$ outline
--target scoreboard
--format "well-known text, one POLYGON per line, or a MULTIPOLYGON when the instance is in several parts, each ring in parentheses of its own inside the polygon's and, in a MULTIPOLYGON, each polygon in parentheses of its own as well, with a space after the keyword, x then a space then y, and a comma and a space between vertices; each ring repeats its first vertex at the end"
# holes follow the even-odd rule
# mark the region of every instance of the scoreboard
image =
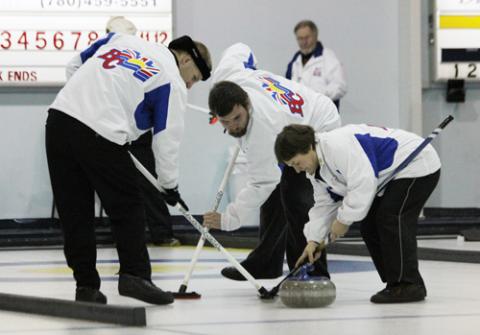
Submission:
POLYGON ((463 79, 467 81, 476 81, 480 80, 480 0, 435 0, 434 17, 435 48, 434 63, 434 80, 439 81, 445 81, 451 79, 463 79))
POLYGON ((112 16, 123 16, 134 23, 138 30, 137 35, 150 42, 169 44, 172 34, 172 7, 171 0, 0 0, 0 86, 61 86, 66 82, 65 66, 75 54, 86 48, 100 37, 104 36, 107 22, 112 16))

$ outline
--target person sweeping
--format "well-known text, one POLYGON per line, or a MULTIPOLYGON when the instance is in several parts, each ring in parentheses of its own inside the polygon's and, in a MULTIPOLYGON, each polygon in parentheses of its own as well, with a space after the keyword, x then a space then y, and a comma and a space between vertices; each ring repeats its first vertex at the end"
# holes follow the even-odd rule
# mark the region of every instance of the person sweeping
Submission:
POLYGON ((377 187, 423 142, 423 138, 403 130, 363 125, 350 125, 335 129, 329 132, 317 133, 309 126, 295 124, 285 127, 278 135, 275 142, 275 153, 278 160, 293 168, 299 173, 305 171, 313 186, 315 203, 309 214, 309 220, 304 229, 307 245, 297 262, 297 266, 308 260, 310 264, 320 257, 327 238, 333 241, 345 235, 353 222, 359 222, 362 235, 382 282, 386 283, 386 287, 371 297, 370 301, 374 303, 390 303, 411 302, 424 300, 427 294, 424 282, 418 268, 417 243, 416 239, 417 221, 421 210, 438 183, 441 165, 438 155, 430 143, 402 170, 389 182, 384 190, 377 194, 377 187))

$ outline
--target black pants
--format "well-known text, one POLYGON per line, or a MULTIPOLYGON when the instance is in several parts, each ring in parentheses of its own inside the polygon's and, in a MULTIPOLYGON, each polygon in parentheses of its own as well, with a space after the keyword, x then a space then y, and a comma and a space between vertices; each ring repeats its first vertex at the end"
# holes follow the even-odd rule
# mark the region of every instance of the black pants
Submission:
POLYGON ((96 246, 94 224, 94 190, 98 194, 114 228, 114 236, 120 264, 120 273, 127 273, 148 279, 152 276, 148 252, 145 243, 144 210, 140 189, 138 185, 138 174, 125 146, 121 146, 107 140, 79 121, 59 111, 50 109, 46 127, 46 144, 47 158, 53 192, 64 236, 64 250, 68 265, 73 271, 77 286, 100 288, 100 279, 96 267, 96 246))
MULTIPOLYGON (((284 166, 280 182, 267 200, 262 206, 260 212, 260 242, 242 263, 253 274, 260 274, 281 275, 286 250, 288 268, 293 269, 297 260, 303 252, 307 242, 303 232, 304 225, 308 222, 308 212, 313 205, 313 190, 310 181, 306 178, 305 173, 296 173, 292 167, 284 166)), ((316 262, 314 275, 325 276, 329 277, 327 266, 326 252, 323 252, 321 258, 316 262)))
MULTIPOLYGON (((164 239, 173 237, 172 223, 170 214, 167 206, 160 192, 139 172, 140 185, 144 202, 146 218, 146 222, 153 242, 160 242, 164 239)), ((129 149, 132 153, 145 167, 152 175, 156 177, 154 154, 152 150, 152 132, 147 132, 135 141, 131 143, 129 149)))
POLYGON ((361 226, 361 233, 382 281, 390 285, 401 282, 425 285, 418 269, 417 242, 416 237, 418 217, 422 209, 438 182, 440 174, 440 170, 424 177, 410 179, 410 178, 394 180, 389 183, 382 197, 376 197, 366 218, 360 222, 361 226))

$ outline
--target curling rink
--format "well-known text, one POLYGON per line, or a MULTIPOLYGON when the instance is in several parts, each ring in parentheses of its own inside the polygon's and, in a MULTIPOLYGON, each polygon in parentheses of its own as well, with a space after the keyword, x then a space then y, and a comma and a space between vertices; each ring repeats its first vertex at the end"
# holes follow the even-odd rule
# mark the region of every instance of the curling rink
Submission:
MULTIPOLYGON (((196 300, 176 300, 172 305, 155 306, 117 295, 117 274, 118 266, 116 250, 108 248, 98 248, 98 268, 102 278, 102 292, 107 295, 109 303, 130 306, 147 306, 147 327, 127 327, 108 324, 19 313, 0 311, 0 335, 11 334, 48 334, 57 335, 96 334, 100 335, 183 334, 199 335, 316 334, 420 335, 459 334, 480 334, 480 264, 421 261, 420 268, 427 285, 428 296, 425 302, 389 305, 376 305, 369 302, 369 297, 383 287, 369 257, 329 255, 329 266, 337 291, 336 301, 328 307, 312 309, 294 309, 285 307, 278 298, 270 302, 260 300, 254 287, 249 282, 235 282, 222 278, 219 271, 228 264, 221 253, 211 248, 204 248, 187 290, 201 293, 203 298, 196 300)), ((0 251, 0 292, 74 300, 75 285, 70 272, 65 263, 62 249, 18 249, 0 251)), ((177 291, 189 263, 195 247, 176 247, 172 248, 150 247, 154 282, 163 289, 177 291)), ((236 258, 242 260, 249 250, 229 249, 236 258)), ((460 247, 480 251, 480 242, 469 242, 460 247)), ((261 281, 262 286, 270 290, 280 279, 261 281)), ((442 243, 446 246, 459 247, 453 241, 427 243, 442 243)))

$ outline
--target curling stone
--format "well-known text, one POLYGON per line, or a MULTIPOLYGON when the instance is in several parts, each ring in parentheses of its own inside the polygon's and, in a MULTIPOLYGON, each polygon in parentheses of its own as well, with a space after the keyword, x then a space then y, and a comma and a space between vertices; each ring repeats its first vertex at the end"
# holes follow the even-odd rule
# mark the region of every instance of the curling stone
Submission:
POLYGON ((308 308, 323 307, 332 304, 336 297, 336 288, 333 282, 326 277, 310 276, 309 273, 312 269, 312 265, 306 265, 301 268, 297 275, 293 276, 282 283, 279 290, 279 295, 282 303, 289 307, 302 308, 308 308))

